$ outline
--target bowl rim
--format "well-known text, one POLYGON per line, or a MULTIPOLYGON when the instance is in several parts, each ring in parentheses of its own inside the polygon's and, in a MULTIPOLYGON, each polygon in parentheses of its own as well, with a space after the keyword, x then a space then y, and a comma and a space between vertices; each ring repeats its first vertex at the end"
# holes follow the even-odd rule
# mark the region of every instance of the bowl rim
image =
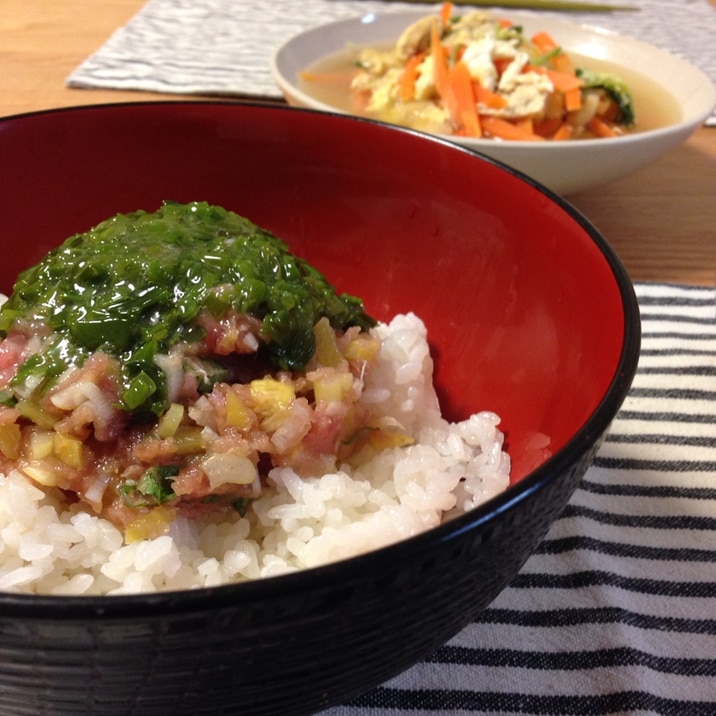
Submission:
MULTIPOLYGON (((675 54, 662 48, 633 37, 589 23, 578 23, 559 17, 548 17, 545 21, 588 32, 615 42, 626 42, 636 48, 642 47, 662 58, 680 66, 702 81, 705 94, 702 103, 678 122, 657 128, 615 137, 587 139, 570 142, 542 142, 538 143, 522 140, 499 141, 500 151, 514 153, 539 147, 539 151, 562 151, 573 152, 594 147, 619 146, 686 133, 703 124, 716 108, 716 87, 709 77, 700 68, 675 54)), ((281 68, 282 56, 291 49, 294 44, 313 34, 318 34, 331 28, 350 27, 386 17, 411 19, 425 16, 429 12, 425 10, 408 9, 379 12, 370 12, 334 20, 309 27, 287 39, 276 48, 270 57, 270 69, 272 76, 286 98, 289 93, 305 102, 306 107, 317 110, 358 116, 320 101, 301 90, 294 79, 285 75, 281 68)), ((443 134, 432 134, 479 151, 496 144, 495 140, 480 138, 459 137, 443 134)), ((509 10, 509 16, 519 19, 535 19, 538 14, 509 10)), ((671 94, 669 89, 661 85, 663 89, 671 94)))
POLYGON ((354 557, 285 574, 196 589, 114 595, 41 595, 0 591, 0 612, 4 618, 28 617, 41 621, 99 618, 150 617, 171 612, 186 614, 264 600, 290 592, 296 594, 326 589, 345 576, 356 582, 361 576, 402 562, 425 547, 450 542, 525 500, 534 492, 545 487, 589 450, 608 427, 627 394, 637 369, 641 340, 641 327, 639 307, 633 284, 616 252, 586 216, 564 198, 517 169, 439 136, 356 116, 263 102, 212 99, 208 100, 148 100, 70 106, 22 113, 0 117, 0 131, 9 123, 56 114, 107 112, 122 110, 144 112, 159 107, 178 112, 203 106, 208 110, 252 110, 330 116, 336 121, 365 123, 441 145, 449 151, 462 153, 497 167, 536 189, 584 230, 607 263, 621 299, 624 322, 620 355, 612 378, 598 405, 569 441, 545 462, 495 497, 466 513, 419 534, 354 557))

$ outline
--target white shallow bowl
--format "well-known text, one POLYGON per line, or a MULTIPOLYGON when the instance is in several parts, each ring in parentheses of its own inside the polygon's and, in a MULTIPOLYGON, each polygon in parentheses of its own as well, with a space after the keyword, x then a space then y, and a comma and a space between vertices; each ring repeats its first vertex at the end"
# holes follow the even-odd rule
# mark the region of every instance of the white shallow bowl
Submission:
MULTIPOLYGON (((557 193, 572 194, 617 179, 650 163, 684 142, 712 111, 716 102, 716 91, 710 79, 700 70, 674 55, 646 43, 601 29, 543 15, 505 11, 504 15, 523 27, 527 36, 543 29, 548 31, 566 51, 625 67, 666 89, 673 97, 680 110, 680 118, 668 126, 618 138, 540 143, 518 141, 502 142, 492 140, 454 137, 450 139, 521 171, 557 193)), ((315 27, 294 36, 277 49, 272 58, 271 68, 274 78, 289 104, 325 111, 343 111, 318 100, 303 91, 298 84, 299 73, 321 58, 341 51, 351 45, 372 45, 395 41, 409 24, 430 11, 426 9, 422 11, 404 11, 381 14, 372 13, 315 27)))

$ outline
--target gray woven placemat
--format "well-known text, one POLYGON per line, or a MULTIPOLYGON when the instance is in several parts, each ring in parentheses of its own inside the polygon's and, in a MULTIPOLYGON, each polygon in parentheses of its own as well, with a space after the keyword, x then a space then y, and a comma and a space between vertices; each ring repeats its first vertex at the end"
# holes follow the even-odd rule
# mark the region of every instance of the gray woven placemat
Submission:
MULTIPOLYGON (((304 0, 299 3, 221 0, 150 0, 127 24, 116 31, 99 49, 72 72, 66 82, 73 87, 155 91, 169 93, 280 98, 280 93, 270 73, 269 62, 274 51, 292 35, 317 24, 370 12, 416 8, 406 3, 365 0, 304 0)), ((700 68, 716 83, 716 11, 707 0, 631 0, 641 11, 604 14, 588 13, 569 13, 570 20, 598 26, 643 40, 680 56, 700 68)), ((716 111, 708 123, 716 126, 716 111)))

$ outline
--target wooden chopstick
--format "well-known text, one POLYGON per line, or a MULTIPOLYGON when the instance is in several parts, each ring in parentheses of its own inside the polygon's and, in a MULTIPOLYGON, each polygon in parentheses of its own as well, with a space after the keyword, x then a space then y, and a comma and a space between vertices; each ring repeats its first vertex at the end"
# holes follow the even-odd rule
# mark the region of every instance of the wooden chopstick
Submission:
MULTIPOLYGON (((620 11, 640 11, 637 6, 582 2, 573 2, 569 0, 476 0, 452 0, 454 5, 478 6, 482 7, 487 6, 497 8, 503 8, 562 11, 567 12, 591 12, 602 13, 620 11)), ((403 2, 418 4, 435 4, 435 0, 399 0, 403 2)))

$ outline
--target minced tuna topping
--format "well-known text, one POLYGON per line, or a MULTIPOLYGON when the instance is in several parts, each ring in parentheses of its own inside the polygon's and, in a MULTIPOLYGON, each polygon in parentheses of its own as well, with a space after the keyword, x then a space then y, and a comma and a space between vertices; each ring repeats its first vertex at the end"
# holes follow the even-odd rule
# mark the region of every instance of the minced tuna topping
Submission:
POLYGON ((218 207, 199 202, 187 204, 166 203, 157 211, 118 215, 68 240, 19 277, 0 314, 0 473, 17 469, 44 489, 62 491, 68 501, 78 501, 123 529, 128 542, 162 534, 177 515, 200 518, 213 511, 242 511, 262 493, 266 476, 273 467, 292 467, 298 474, 318 475, 334 469, 337 463, 410 440, 396 425, 377 422, 360 402, 364 381, 381 345, 359 298, 338 294, 320 273, 290 252, 282 241, 244 218, 218 207))

